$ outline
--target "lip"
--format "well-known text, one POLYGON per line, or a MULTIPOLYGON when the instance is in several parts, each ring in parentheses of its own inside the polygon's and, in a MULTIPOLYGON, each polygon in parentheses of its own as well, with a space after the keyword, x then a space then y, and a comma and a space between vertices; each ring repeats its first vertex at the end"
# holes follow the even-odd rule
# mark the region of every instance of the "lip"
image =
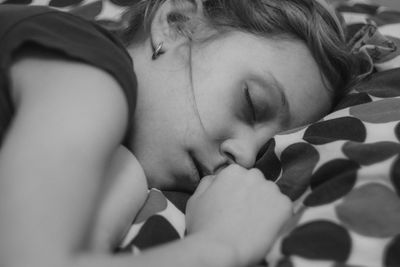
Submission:
POLYGON ((200 181, 203 177, 211 174, 203 164, 191 153, 190 152, 190 156, 194 164, 194 166, 197 171, 199 178, 200 181))

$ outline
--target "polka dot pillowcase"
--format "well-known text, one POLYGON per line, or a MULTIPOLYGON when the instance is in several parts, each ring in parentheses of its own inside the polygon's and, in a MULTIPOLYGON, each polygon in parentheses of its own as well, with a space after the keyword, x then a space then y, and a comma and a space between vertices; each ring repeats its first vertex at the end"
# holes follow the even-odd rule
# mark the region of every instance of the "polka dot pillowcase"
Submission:
POLYGON ((353 46, 355 51, 365 58, 365 66, 369 75, 350 92, 337 106, 336 110, 319 121, 301 129, 278 135, 269 142, 265 154, 256 164, 269 179, 276 181, 282 191, 295 201, 295 216, 286 227, 272 250, 266 258, 271 266, 400 266, 400 72, 400 12, 387 9, 361 1, 337 1, 337 9, 343 16, 349 28, 349 41, 353 46))
MULTIPOLYGON (((256 165, 268 179, 274 180, 280 187, 282 192, 288 195, 295 203, 295 215, 287 224, 261 266, 297 267, 324 266, 382 266, 389 267, 400 266, 400 98, 400 49, 400 13, 361 1, 335 1, 338 10, 343 16, 348 26, 348 39, 357 54, 365 58, 365 70, 368 76, 360 83, 339 103, 334 111, 319 121, 301 129, 278 135, 267 144, 265 152, 256 165)), ((120 251, 138 252, 153 246, 184 237, 185 230, 184 209, 188 195, 175 192, 162 192, 152 189, 149 195, 148 201, 121 245, 120 251)))
MULTIPOLYGON (((348 40, 353 46, 355 52, 365 59, 365 70, 367 77, 360 83, 339 103, 334 111, 321 120, 306 127, 278 135, 267 144, 265 152, 256 165, 268 179, 276 181, 282 192, 289 196, 295 203, 295 215, 284 228, 277 241, 260 266, 297 267, 324 266, 382 266, 389 267, 400 266, 400 98, 400 38, 400 12, 388 9, 362 1, 339 1, 334 1, 348 26, 348 40)), ((153 246, 184 237, 185 227, 184 210, 188 195, 176 192, 162 192, 151 189, 147 203, 132 226, 130 231, 121 245, 120 251, 135 253, 153 246)))
MULTIPOLYGON (((333 2, 348 26, 348 40, 355 52, 365 59, 365 70, 367 77, 360 83, 339 103, 334 111, 319 121, 301 129, 278 135, 267 144, 265 152, 256 165, 268 179, 276 181, 282 192, 288 195, 295 203, 295 216, 287 224, 273 247, 261 265, 282 267, 291 266, 383 266, 387 267, 400 266, 400 98, 400 38, 400 13, 365 1, 344 1, 338 0, 333 2)), ((149 194, 148 203, 143 209, 121 246, 121 251, 137 252, 152 246, 170 241, 184 236, 184 208, 188 195, 175 192, 162 192, 152 189, 149 194)))

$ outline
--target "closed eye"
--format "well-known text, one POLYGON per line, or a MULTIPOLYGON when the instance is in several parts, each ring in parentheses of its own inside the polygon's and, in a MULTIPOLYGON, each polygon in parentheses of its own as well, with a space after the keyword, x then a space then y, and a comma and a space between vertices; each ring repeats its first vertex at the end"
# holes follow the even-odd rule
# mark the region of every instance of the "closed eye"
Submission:
POLYGON ((256 114, 256 110, 252 99, 250 93, 249 88, 247 86, 244 88, 244 92, 247 104, 248 104, 251 116, 252 122, 256 122, 257 120, 256 114))

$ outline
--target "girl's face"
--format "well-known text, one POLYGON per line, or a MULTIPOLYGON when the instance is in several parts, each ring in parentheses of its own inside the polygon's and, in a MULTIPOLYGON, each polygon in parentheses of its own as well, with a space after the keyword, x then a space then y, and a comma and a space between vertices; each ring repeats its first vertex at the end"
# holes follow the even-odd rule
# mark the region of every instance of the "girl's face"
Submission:
POLYGON ((193 45, 190 52, 187 45, 177 46, 168 50, 155 61, 148 60, 150 54, 145 45, 136 49, 132 54, 138 81, 138 95, 132 142, 132 149, 145 171, 150 186, 162 189, 194 191, 202 176, 218 172, 228 164, 236 163, 248 168, 253 166, 260 148, 278 132, 296 127, 319 118, 330 109, 330 95, 325 87, 318 67, 306 46, 299 42, 270 40, 239 32, 234 32, 202 45, 193 45))

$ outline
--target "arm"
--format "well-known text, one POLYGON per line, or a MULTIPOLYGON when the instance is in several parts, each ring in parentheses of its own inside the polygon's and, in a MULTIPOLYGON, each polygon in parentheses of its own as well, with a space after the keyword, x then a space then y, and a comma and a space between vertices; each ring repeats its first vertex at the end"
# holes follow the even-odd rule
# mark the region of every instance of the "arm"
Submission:
POLYGON ((50 56, 45 58, 34 55, 22 55, 11 68, 11 79, 16 108, 16 113, 0 152, 0 237, 0 261, 4 262, 4 266, 13 266, 14 262, 18 266, 41 264, 47 266, 61 257, 66 257, 75 252, 83 249, 93 214, 96 209, 98 195, 102 188, 104 171, 110 159, 120 142, 125 131, 127 116, 127 106, 122 91, 114 80, 102 71, 81 63, 63 60, 50 56))
MULTIPOLYGON (((118 85, 110 76, 99 70, 77 62, 69 62, 52 57, 46 58, 33 56, 22 56, 13 66, 11 73, 13 93, 17 108, 16 114, 0 152, 0 265, 10 267, 32 267, 75 266, 88 267, 115 266, 115 267, 152 265, 175 266, 203 266, 200 259, 204 258, 204 254, 199 253, 201 238, 191 238, 186 241, 157 249, 150 253, 139 257, 117 257, 104 254, 91 253, 87 251, 88 232, 93 223, 94 212, 98 207, 98 202, 104 181, 103 175, 111 158, 123 135, 125 129, 127 109, 123 94, 118 85)), ((223 260, 218 259, 210 261, 210 266, 229 266, 223 260)))

